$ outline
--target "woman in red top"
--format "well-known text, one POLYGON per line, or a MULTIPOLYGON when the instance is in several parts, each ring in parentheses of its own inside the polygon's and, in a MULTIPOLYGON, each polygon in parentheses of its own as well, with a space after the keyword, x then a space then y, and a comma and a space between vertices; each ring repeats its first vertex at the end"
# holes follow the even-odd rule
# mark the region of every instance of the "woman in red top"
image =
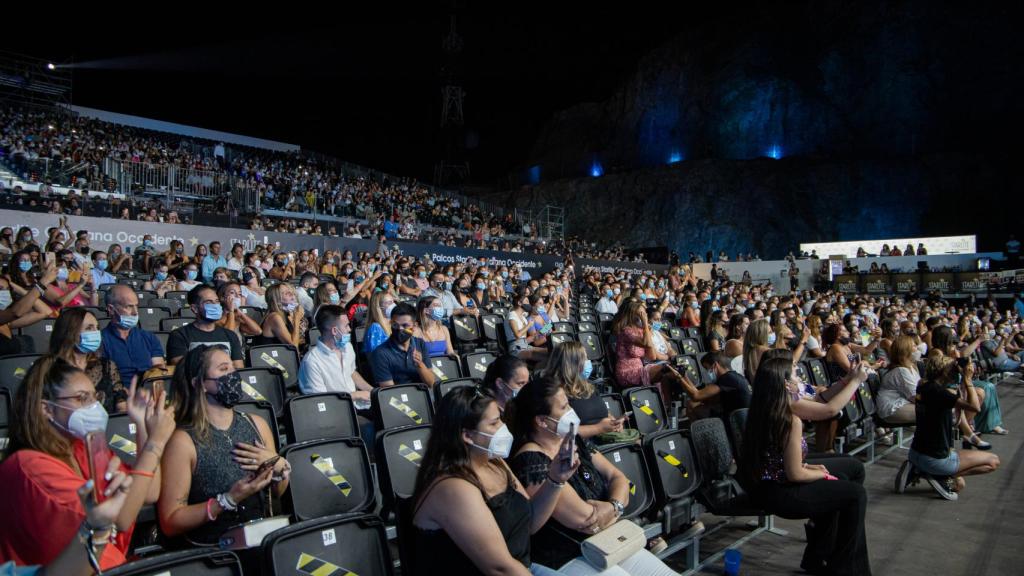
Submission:
MULTIPOLYGON (((0 465, 0 528, 0 562, 12 560, 18 565, 47 564, 57 557, 66 543, 75 535, 86 515, 76 492, 90 476, 83 438, 89 432, 104 433, 107 419, 100 395, 84 372, 56 356, 46 355, 37 360, 19 387, 14 406, 10 454, 0 465)), ((158 468, 163 449, 175 426, 173 414, 164 408, 164 393, 160 390, 152 397, 133 386, 129 392, 128 413, 137 430, 134 440, 138 455, 134 470, 122 465, 121 470, 134 476, 125 503, 115 523, 118 533, 111 546, 105 548, 99 560, 102 569, 124 564, 136 517, 143 504, 155 502, 159 495, 160 481, 158 468)))

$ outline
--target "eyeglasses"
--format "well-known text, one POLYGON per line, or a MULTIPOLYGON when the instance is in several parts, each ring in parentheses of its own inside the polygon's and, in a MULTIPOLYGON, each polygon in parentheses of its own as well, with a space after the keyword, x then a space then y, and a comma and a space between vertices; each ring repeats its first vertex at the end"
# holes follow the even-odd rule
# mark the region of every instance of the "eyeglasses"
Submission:
POLYGON ((103 403, 106 394, 102 391, 82 391, 74 395, 54 397, 54 400, 74 400, 81 406, 92 404, 94 402, 98 402, 103 403))

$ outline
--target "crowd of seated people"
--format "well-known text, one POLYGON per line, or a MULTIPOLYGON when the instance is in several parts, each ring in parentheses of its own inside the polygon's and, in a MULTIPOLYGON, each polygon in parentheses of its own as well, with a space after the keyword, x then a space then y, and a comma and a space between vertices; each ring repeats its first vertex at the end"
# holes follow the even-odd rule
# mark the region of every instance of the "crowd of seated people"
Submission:
MULTIPOLYGON (((295 385, 287 394, 344 393, 356 401, 363 437, 373 438, 373 391, 414 382, 433 389, 443 381, 432 361, 468 356, 455 320, 499 315, 507 328, 479 385, 455 389, 440 401, 417 481, 412 522, 421 555, 443 549, 468 572, 597 573, 579 554, 579 541, 613 527, 629 501, 629 481, 601 453, 599 445, 641 439, 625 417, 611 415, 599 392, 655 385, 664 400, 683 399, 689 421, 718 417, 734 434, 733 412, 748 409, 738 478, 759 507, 786 518, 807 518, 808 548, 800 564, 810 571, 870 574, 864 531, 864 468, 858 460, 836 453, 837 417, 860 386, 876 385, 881 426, 918 425, 910 458, 915 473, 952 500, 966 488, 966 476, 996 471, 1001 462, 981 435, 1009 433, 1003 426, 996 376, 1018 370, 1023 340, 1019 307, 1000 308, 995 301, 952 303, 943 299, 808 291, 780 296, 771 286, 698 279, 686 264, 660 273, 603 272, 571 264, 543 274, 471 260, 443 265, 389 251, 281 251, 275 246, 198 246, 187 254, 182 243, 125 254, 118 245, 99 251, 65 219, 55 216, 56 224, 38 239, 27 229, 3 229, 12 249, 0 280, 0 347, 4 354, 40 353, 12 399, 11 439, 0 467, 0 488, 19 496, 2 503, 0 561, 44 565, 65 561, 65 547, 85 525, 88 547, 104 570, 131 559, 131 535, 141 507, 153 503, 164 549, 209 545, 229 526, 273 515, 272 504, 291 490, 291 464, 279 455, 279 435, 264 417, 237 409, 247 394, 239 373, 248 363, 247 350, 263 344, 297 352, 295 385), (89 433, 103 431, 112 414, 127 415, 139 454, 133 466, 116 466, 114 490, 126 493, 112 523, 93 513, 99 507, 80 499, 79 488, 91 479, 83 444, 89 433), (607 333, 605 358, 591 359, 581 341, 555 342, 556 324, 580 322, 584 305, 595 314, 594 331, 607 333), (142 302, 179 295, 173 319, 189 321, 163 334, 140 325, 142 302), (674 363, 686 345, 681 334, 707 352, 690 373, 674 363), (828 383, 804 381, 798 368, 808 359, 821 361, 828 383), (46 343, 23 332, 41 321, 54 323, 46 343), (817 455, 806 453, 802 430, 815 425, 817 455), (142 386, 153 375, 172 376, 169 385, 142 386)), ((616 566, 620 574, 673 574, 657 556, 657 538, 616 566)))

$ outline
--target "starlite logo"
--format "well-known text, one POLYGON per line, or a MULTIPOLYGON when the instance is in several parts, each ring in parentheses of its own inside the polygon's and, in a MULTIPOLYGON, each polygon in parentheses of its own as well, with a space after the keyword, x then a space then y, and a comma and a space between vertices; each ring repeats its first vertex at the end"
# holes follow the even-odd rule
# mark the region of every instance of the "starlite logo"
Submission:
POLYGON ((927 290, 933 290, 944 291, 949 289, 949 283, 945 280, 937 280, 935 281, 929 281, 927 285, 927 290))
POLYGON ((888 286, 886 282, 882 281, 876 281, 874 282, 868 282, 866 288, 867 292, 885 292, 888 290, 888 286))
POLYGON ((856 282, 850 281, 840 283, 838 287, 840 291, 845 292, 857 292, 856 282))
POLYGON ((910 292, 916 290, 916 283, 910 280, 897 282, 897 290, 901 292, 910 292))
POLYGON ((983 291, 986 287, 986 283, 981 280, 974 280, 970 281, 963 281, 961 284, 961 288, 964 290, 973 290, 983 291))

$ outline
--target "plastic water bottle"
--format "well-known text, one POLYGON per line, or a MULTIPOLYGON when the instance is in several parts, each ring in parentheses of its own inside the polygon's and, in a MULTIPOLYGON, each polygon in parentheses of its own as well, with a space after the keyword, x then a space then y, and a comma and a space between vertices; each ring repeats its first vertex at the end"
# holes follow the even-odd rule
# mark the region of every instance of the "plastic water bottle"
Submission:
POLYGON ((737 549, 727 549, 724 556, 724 576, 738 576, 740 572, 740 568, 742 557, 742 553, 737 549))

